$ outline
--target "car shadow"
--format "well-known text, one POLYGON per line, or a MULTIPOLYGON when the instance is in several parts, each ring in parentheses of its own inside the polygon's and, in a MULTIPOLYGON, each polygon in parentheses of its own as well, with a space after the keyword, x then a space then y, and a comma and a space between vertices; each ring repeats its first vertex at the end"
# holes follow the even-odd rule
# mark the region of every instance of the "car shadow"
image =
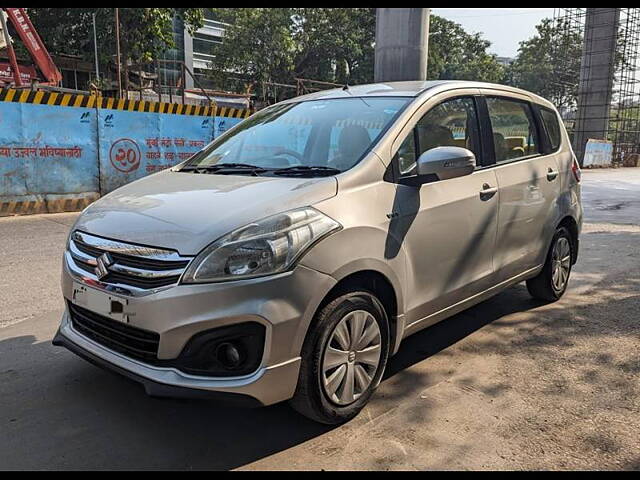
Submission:
MULTIPOLYGON (((0 358, 4 359, 0 376, 1 407, 0 464, 7 469, 199 469, 225 470, 237 468, 313 439, 335 428, 315 423, 296 413, 285 403, 258 409, 225 407, 206 401, 149 398, 137 383, 89 364, 64 349, 53 347, 49 341, 36 341, 33 336, 19 336, 0 341, 0 358)), ((516 290, 510 289, 484 303, 407 338, 398 353, 389 362, 383 383, 416 364, 438 353, 488 324, 508 314, 533 308, 540 304, 516 290)), ((391 398, 401 401, 404 381, 391 398)))
POLYGON ((400 349, 390 360, 387 366, 383 380, 389 378, 406 369, 442 351, 467 337, 487 325, 505 316, 539 307, 545 303, 529 296, 523 285, 516 285, 481 303, 410 336, 403 340, 400 349))

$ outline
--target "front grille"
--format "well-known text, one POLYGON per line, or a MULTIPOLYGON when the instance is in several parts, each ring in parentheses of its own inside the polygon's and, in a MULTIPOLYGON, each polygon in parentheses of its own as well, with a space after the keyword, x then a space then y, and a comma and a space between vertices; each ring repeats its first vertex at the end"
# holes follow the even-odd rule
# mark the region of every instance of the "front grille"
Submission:
POLYGON ((174 251, 125 243, 91 235, 76 231, 71 236, 68 249, 68 258, 75 268, 76 273, 102 283, 130 287, 140 290, 151 290, 176 284, 190 261, 190 257, 183 257, 174 251), (107 275, 99 279, 96 273, 97 260, 103 253, 108 253, 112 263, 107 266, 107 275))
POLYGON ((102 345, 112 350, 123 354, 129 357, 153 363, 157 359, 157 355, 160 336, 156 333, 128 325, 90 311, 68 302, 70 316, 73 327, 77 332, 102 345))
MULTIPOLYGON (((159 270, 169 270, 184 267, 188 264, 188 259, 180 261, 173 261, 155 260, 150 258, 138 257, 122 254, 115 253, 110 253, 116 262, 120 264, 137 268, 159 270)), ((97 257, 106 251, 74 240, 75 243, 79 250, 93 257, 97 257)))

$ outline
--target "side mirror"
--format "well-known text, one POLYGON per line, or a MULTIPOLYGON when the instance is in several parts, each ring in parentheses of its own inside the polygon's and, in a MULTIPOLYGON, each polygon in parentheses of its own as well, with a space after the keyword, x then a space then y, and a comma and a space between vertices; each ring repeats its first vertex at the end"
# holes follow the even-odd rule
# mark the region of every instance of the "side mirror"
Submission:
POLYGON ((476 159, 474 154, 469 150, 461 147, 451 146, 445 146, 441 147, 436 147, 426 151, 418 158, 417 165, 417 180, 420 184, 435 180, 444 180, 463 176, 471 174, 474 170, 476 166, 476 159))

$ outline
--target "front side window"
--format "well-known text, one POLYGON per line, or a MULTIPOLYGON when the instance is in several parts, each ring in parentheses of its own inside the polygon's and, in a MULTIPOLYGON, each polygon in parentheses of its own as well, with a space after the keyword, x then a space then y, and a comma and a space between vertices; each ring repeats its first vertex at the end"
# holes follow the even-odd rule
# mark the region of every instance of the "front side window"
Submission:
POLYGON ((423 153, 435 147, 448 146, 456 146, 469 149, 480 159, 479 127, 477 115, 473 98, 469 97, 460 97, 442 102, 427 112, 418 122, 413 130, 402 143, 396 155, 396 159, 401 176, 415 175, 416 160, 423 153))
POLYGON ((539 154, 540 144, 538 140, 537 130, 529 103, 497 97, 487 97, 486 99, 492 130, 496 164, 539 154))
POLYGON ((344 171, 354 166, 375 143, 411 99, 403 97, 354 97, 281 104, 266 108, 243 122, 190 159, 182 168, 192 170, 227 164, 244 164, 275 171, 282 168, 303 167, 320 167, 344 171))
POLYGON ((402 143, 397 152, 395 157, 401 176, 407 176, 415 173, 416 162, 417 160, 416 151, 415 130, 412 130, 402 143))
POLYGON ((561 142, 561 138, 560 127, 556 113, 551 110, 541 107, 540 110, 543 121, 549 136, 549 139, 551 144, 552 150, 556 151, 559 147, 561 142))

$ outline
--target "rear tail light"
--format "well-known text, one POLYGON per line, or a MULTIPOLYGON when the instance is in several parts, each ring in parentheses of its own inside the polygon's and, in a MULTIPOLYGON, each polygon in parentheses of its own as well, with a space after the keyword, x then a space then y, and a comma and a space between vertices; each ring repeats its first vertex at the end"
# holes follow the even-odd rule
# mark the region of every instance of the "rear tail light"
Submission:
POLYGON ((572 170, 575 180, 579 183, 581 179, 581 171, 577 160, 574 156, 572 166, 572 170))

